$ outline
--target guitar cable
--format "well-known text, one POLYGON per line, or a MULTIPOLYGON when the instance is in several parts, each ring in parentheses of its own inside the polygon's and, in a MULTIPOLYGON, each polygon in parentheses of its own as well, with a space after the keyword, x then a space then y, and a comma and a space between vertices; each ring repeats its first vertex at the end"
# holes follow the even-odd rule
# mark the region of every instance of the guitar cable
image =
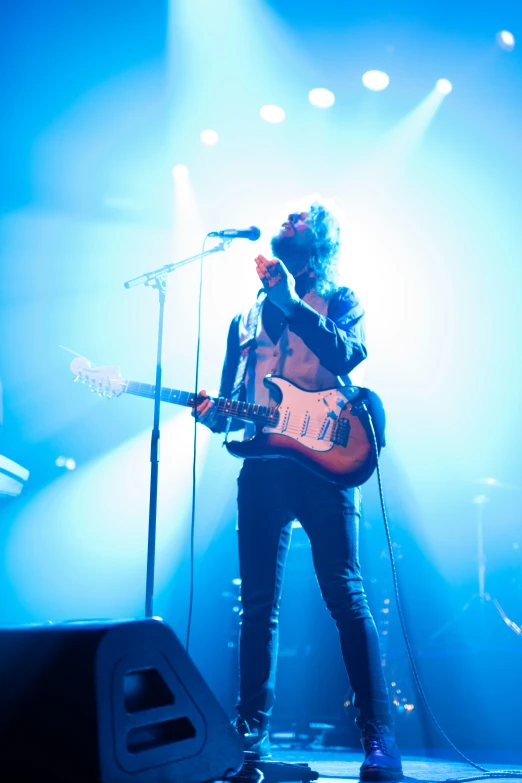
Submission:
MULTIPOLYGON (((192 474, 191 524, 190 527, 190 552, 189 601, 185 649, 189 653, 190 638, 193 612, 194 598, 195 545, 196 494, 197 474, 196 468, 197 464, 197 420, 194 416, 193 445, 192 474)), ((203 283, 203 257, 200 261, 199 288, 197 314, 197 336, 195 370, 194 388, 195 403, 196 405, 199 383, 200 350, 201 334, 202 297, 203 283)), ((202 246, 202 254, 205 250, 205 247, 208 235, 204 239, 202 246)))
POLYGON ((418 692, 429 716, 437 729, 448 744, 458 755, 465 762, 484 774, 463 777, 446 779, 443 783, 464 783, 468 781, 484 780, 496 778, 522 778, 522 769, 491 771, 468 758, 451 740, 440 725, 431 708, 421 682, 411 647, 402 610, 392 542, 390 532, 380 469, 378 444, 371 412, 364 401, 361 406, 367 414, 371 430, 372 442, 376 464, 376 470, 380 501, 390 559, 394 592, 398 615, 410 665, 418 692))

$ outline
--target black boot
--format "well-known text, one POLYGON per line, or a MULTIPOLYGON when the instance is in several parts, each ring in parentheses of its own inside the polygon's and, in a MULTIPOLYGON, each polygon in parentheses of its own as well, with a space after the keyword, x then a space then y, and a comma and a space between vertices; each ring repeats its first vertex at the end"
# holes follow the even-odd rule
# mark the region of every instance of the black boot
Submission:
POLYGON ((242 738, 243 742, 245 757, 247 761, 267 760, 271 758, 269 735, 267 726, 255 719, 246 720, 240 716, 237 716, 233 723, 234 728, 242 738))
POLYGON ((365 781, 403 780, 403 774, 400 754, 397 747, 391 722, 376 720, 364 720, 357 718, 356 723, 361 731, 361 741, 365 754, 365 760, 360 768, 360 780, 365 781))

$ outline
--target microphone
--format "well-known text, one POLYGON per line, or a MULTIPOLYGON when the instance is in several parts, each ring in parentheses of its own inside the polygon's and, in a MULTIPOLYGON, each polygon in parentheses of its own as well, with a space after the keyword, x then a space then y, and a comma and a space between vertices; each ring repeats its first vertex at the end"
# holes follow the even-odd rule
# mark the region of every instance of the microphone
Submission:
POLYGON ((254 241, 258 240, 261 234, 260 229, 255 226, 251 226, 250 228, 241 230, 242 229, 227 229, 215 232, 209 232, 208 237, 220 237, 226 239, 242 238, 254 241))

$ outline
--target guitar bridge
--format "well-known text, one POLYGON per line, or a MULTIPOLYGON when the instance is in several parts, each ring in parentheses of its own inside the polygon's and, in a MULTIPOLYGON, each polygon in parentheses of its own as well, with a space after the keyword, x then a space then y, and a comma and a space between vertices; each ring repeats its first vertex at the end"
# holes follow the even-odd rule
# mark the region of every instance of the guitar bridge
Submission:
POLYGON ((339 418, 336 423, 330 439, 334 445, 339 445, 343 447, 346 447, 348 443, 350 431, 350 421, 346 418, 339 418))

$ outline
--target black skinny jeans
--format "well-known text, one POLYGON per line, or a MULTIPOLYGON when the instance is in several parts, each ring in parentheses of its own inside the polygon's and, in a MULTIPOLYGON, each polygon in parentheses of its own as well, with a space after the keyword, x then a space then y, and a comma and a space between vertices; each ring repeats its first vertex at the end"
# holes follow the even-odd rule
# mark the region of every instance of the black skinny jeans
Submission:
POLYGON ((323 597, 339 631, 342 653, 349 679, 355 694, 354 704, 363 720, 373 719, 390 720, 388 695, 381 664, 378 636, 363 587, 358 556, 358 531, 360 515, 360 489, 342 490, 290 460, 278 458, 270 460, 246 460, 238 478, 238 534, 242 605, 240 641, 240 689, 237 711, 246 720, 256 719, 263 725, 268 723, 273 707, 278 644, 278 617, 286 557, 290 543, 292 520, 298 519, 310 539, 315 571, 323 597))

